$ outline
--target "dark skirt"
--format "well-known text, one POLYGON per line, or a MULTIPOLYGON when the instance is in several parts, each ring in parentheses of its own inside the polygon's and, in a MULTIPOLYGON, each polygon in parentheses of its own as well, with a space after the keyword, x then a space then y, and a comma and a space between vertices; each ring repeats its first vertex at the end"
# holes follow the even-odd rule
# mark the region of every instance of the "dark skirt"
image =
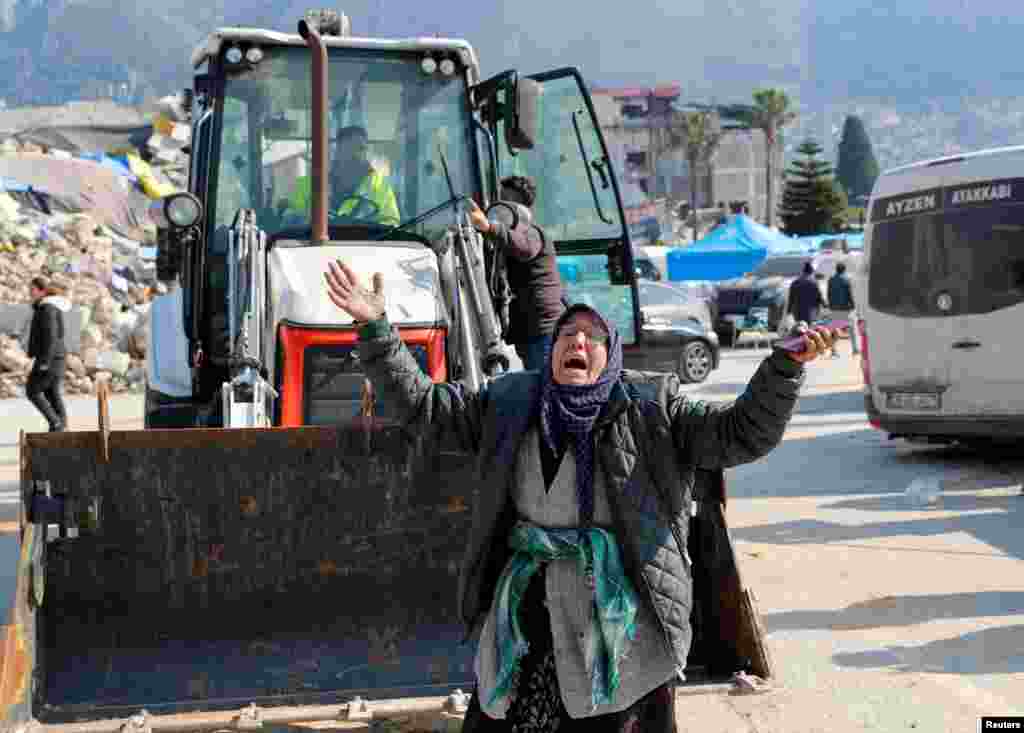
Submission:
POLYGON ((578 719, 571 719, 562 702, 555 664, 549 614, 544 604, 545 572, 544 567, 531 579, 521 606, 521 621, 529 643, 529 651, 522 661, 513 689, 506 719, 494 719, 482 712, 475 691, 470 701, 462 729, 463 733, 606 733, 676 733, 673 688, 667 683, 657 688, 623 711, 578 719))

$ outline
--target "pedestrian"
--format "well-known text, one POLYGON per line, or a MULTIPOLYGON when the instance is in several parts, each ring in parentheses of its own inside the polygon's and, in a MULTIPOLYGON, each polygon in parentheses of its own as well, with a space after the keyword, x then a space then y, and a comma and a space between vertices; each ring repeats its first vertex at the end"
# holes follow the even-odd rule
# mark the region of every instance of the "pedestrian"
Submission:
POLYGON ((802 275, 791 283, 788 296, 788 307, 787 312, 793 315, 796 321, 811 324, 816 320, 825 304, 824 298, 815 278, 815 271, 812 262, 806 261, 802 269, 802 275))
MULTIPOLYGON (((375 223, 385 226, 397 226, 401 221, 395 193, 383 172, 375 168, 370 162, 368 136, 366 129, 357 125, 340 128, 335 136, 336 148, 328 178, 329 189, 328 198, 329 217, 345 217, 351 221, 375 223)), ((293 212, 309 214, 311 207, 311 176, 302 176, 297 178, 284 206, 293 212)))
POLYGON ((509 256, 506 260, 508 283, 513 295, 509 310, 509 325, 506 341, 514 346, 526 370, 539 371, 544 363, 547 351, 551 344, 554 325, 565 309, 562 287, 554 244, 546 235, 542 228, 532 221, 532 208, 536 198, 536 187, 532 179, 522 176, 509 176, 501 181, 501 200, 519 204, 523 213, 514 229, 497 222, 491 222, 474 202, 470 214, 474 227, 509 256))
POLYGON ((477 685, 463 724, 463 733, 613 731, 675 732, 672 682, 681 679, 691 644, 692 582, 687 544, 694 473, 750 462, 768 454, 781 440, 804 379, 804 365, 829 348, 835 335, 827 329, 806 332, 803 352, 793 355, 777 349, 764 360, 742 396, 732 404, 714 405, 687 398, 676 375, 624 371, 620 335, 594 308, 574 303, 557 319, 554 342, 541 371, 510 372, 473 391, 462 384, 434 383, 423 374, 385 315, 382 278, 375 274, 373 291, 364 288, 350 267, 337 261, 325 273, 329 298, 359 324, 359 356, 366 375, 411 430, 428 437, 427 445, 445 445, 477 455, 477 493, 459 585, 457 609, 470 637, 479 635, 475 665, 477 685))
MULTIPOLYGON (((850 280, 846 270, 846 264, 840 261, 836 265, 834 275, 828 280, 828 306, 834 318, 847 320, 850 325, 849 329, 852 352, 855 356, 859 352, 855 329, 855 303, 850 280)), ((833 344, 831 352, 832 358, 838 358, 837 345, 833 344)))
POLYGON ((51 281, 41 276, 31 279, 29 290, 33 305, 28 344, 28 356, 35 358, 26 385, 26 395, 47 421, 50 433, 66 430, 67 416, 62 394, 66 355, 64 314, 71 310, 71 304, 64 295, 66 290, 58 280, 51 281))

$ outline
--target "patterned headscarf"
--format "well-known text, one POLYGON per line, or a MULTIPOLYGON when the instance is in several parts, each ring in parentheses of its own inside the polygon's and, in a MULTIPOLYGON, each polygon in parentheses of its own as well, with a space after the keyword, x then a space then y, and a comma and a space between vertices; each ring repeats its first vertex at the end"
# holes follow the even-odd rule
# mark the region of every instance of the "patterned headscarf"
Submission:
POLYGON ((555 455, 560 455, 568 440, 572 441, 577 465, 577 497, 582 523, 590 524, 594 511, 594 453, 591 437, 593 428, 622 372, 622 349, 619 335, 596 310, 584 304, 574 304, 563 313, 556 324, 552 342, 547 351, 542 376, 541 405, 541 431, 544 440, 555 455), (587 385, 564 385, 553 382, 552 355, 559 331, 575 313, 588 313, 605 329, 609 336, 607 347, 608 356, 607 365, 594 384, 587 385))

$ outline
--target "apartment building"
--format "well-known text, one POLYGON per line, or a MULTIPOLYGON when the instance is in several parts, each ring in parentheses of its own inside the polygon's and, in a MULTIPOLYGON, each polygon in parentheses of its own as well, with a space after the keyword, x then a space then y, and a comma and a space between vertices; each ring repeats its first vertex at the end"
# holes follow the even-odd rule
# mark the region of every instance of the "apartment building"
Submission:
MULTIPOLYGON (((683 145, 672 147, 665 132, 679 112, 698 109, 681 101, 682 86, 674 83, 650 87, 599 88, 591 91, 596 112, 609 148, 609 153, 627 192, 627 208, 639 208, 630 200, 641 196, 659 209, 665 209, 665 203, 689 202, 691 186, 695 187, 697 208, 714 208, 721 202, 746 201, 752 217, 763 221, 765 210, 765 177, 766 147, 763 132, 744 128, 737 120, 721 118, 724 136, 709 167, 700 165, 692 176, 683 145)), ((782 151, 777 150, 775 171, 777 202, 782 189, 782 151)))

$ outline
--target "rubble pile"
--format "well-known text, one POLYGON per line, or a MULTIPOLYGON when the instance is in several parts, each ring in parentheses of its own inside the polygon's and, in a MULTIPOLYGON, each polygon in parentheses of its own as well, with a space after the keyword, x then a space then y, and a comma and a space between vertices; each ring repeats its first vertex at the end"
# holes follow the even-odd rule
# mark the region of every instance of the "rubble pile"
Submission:
MULTIPOLYGON (((70 394, 93 394, 97 383, 105 379, 113 392, 144 390, 149 308, 152 297, 167 290, 155 277, 155 226, 145 221, 132 231, 137 239, 115 230, 96 211, 78 211, 66 206, 41 204, 33 187, 17 186, 0 178, 0 226, 0 306, 15 314, 0 323, 0 399, 24 396, 24 384, 33 362, 26 355, 30 310, 29 282, 38 275, 50 276, 66 287, 72 310, 64 314, 66 331, 77 333, 77 338, 65 340, 68 349, 64 389, 70 394)), ((151 163, 147 164, 130 151, 125 159, 131 166, 122 184, 144 192, 150 200, 184 187, 187 155, 183 148, 187 141, 172 104, 160 108, 148 152, 151 163)), ((14 137, 0 141, 0 156, 36 155, 41 159, 69 159, 73 155, 63 150, 46 148, 14 137)))
MULTIPOLYGON (((64 316, 67 331, 78 325, 78 344, 68 343, 65 388, 69 394, 93 394, 97 380, 107 378, 114 393, 144 388, 149 303, 154 295, 165 290, 155 281, 152 261, 140 255, 141 244, 120 237, 98 225, 86 214, 42 218, 29 215, 13 219, 0 216, 0 303, 30 305, 29 283, 34 276, 58 274, 56 279, 66 285, 73 309, 64 316), (72 318, 80 319, 76 325, 69 322, 72 318)), ((20 396, 32 361, 27 356, 28 320, 14 333, 0 334, 0 398, 20 396)))

